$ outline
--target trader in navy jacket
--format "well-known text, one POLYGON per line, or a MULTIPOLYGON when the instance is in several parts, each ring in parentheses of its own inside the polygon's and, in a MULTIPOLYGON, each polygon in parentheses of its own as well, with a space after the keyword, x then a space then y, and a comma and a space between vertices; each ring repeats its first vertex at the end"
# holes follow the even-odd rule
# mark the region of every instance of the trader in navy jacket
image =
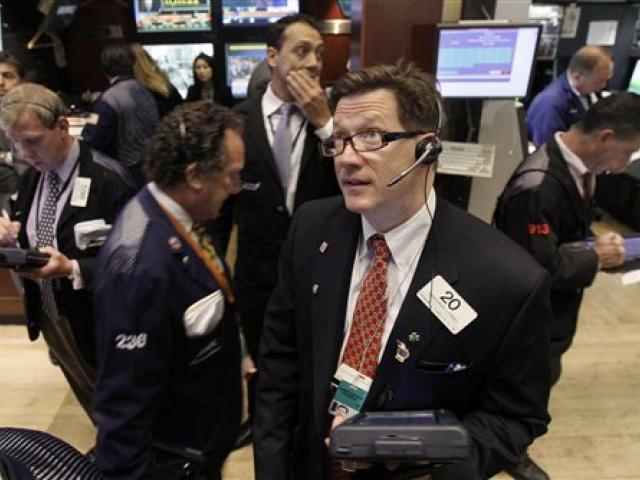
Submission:
POLYGON ((196 473, 187 478, 219 479, 222 465, 233 445, 240 422, 241 404, 239 334, 233 311, 234 295, 230 288, 226 268, 199 225, 214 218, 226 197, 239 189, 239 174, 245 162, 240 120, 231 111, 208 100, 180 106, 163 119, 147 147, 146 172, 150 182, 128 203, 103 248, 100 277, 96 294, 97 336, 99 371, 93 410, 98 428, 96 451, 97 468, 109 479, 186 478, 185 464, 196 473))
POLYGON ((613 65, 610 55, 600 47, 592 46, 585 46, 577 51, 571 59, 567 71, 558 77, 534 98, 528 109, 526 118, 529 138, 537 147, 550 140, 555 132, 568 130, 570 126, 580 120, 592 102, 592 94, 597 94, 605 87, 613 72, 613 65))

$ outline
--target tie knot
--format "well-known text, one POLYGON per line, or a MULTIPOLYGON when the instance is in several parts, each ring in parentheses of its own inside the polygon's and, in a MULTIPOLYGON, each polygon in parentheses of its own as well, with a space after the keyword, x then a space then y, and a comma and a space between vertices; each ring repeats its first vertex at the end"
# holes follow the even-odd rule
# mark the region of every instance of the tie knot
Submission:
POLYGON ((47 180, 50 188, 55 188, 58 186, 60 179, 56 172, 50 171, 47 174, 47 180))
POLYGON ((379 259, 385 262, 388 262, 390 255, 390 251, 388 246, 383 235, 376 234, 372 236, 371 235, 370 240, 371 246, 375 260, 379 259))

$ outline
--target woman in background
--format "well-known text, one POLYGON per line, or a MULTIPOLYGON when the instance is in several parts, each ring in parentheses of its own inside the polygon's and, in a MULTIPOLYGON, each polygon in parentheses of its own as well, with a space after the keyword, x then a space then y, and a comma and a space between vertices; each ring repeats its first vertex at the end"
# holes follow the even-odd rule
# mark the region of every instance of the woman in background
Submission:
POLYGON ((143 47, 143 46, 137 43, 131 43, 130 48, 135 60, 133 68, 135 78, 149 90, 153 95, 156 101, 160 118, 164 117, 168 113, 174 109, 177 105, 181 104, 183 100, 180 94, 167 76, 143 47))
POLYGON ((188 88, 187 101, 212 100, 217 103, 224 106, 231 107, 233 101, 231 93, 228 87, 224 85, 222 80, 216 73, 213 58, 201 52, 194 60, 193 69, 194 84, 188 88))

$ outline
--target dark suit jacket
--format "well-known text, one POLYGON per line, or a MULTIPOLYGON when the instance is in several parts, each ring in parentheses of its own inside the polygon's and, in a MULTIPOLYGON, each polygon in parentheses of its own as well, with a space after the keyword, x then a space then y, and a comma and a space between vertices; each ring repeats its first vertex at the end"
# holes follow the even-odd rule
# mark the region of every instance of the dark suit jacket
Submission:
POLYGON ((571 248, 568 244, 586 239, 590 234, 589 223, 589 209, 585 205, 555 139, 552 139, 519 165, 500 198, 495 215, 497 227, 526 249, 549 273, 552 279, 551 300, 554 317, 551 330, 552 354, 557 357, 569 348, 576 330, 578 315, 584 288, 592 284, 598 269, 598 258, 594 250, 582 248, 571 248))
MULTIPOLYGON (((81 222, 103 218, 107 224, 112 224, 121 208, 133 193, 133 183, 125 169, 114 160, 92 150, 80 142, 78 176, 92 179, 87 207, 74 207, 70 205, 71 194, 60 216, 56 231, 58 250, 69 258, 77 260, 85 283, 85 289, 74 290, 71 281, 65 278, 58 279, 54 282, 56 303, 59 312, 68 319, 80 351, 90 364, 95 366, 95 342, 91 294, 97 270, 97 248, 90 248, 83 251, 77 248, 74 235, 74 224, 81 222)), ((35 245, 30 245, 27 237, 26 226, 30 211, 37 201, 35 195, 41 176, 35 169, 30 168, 20 177, 19 192, 13 217, 23 224, 18 238, 22 248, 35 248, 35 245)), ((42 314, 39 287, 35 282, 25 279, 24 283, 28 333, 31 340, 38 339, 42 314)))
POLYGON ((98 429, 96 460, 100 471, 112 478, 156 478, 151 472, 153 462, 151 444, 162 444, 179 450, 190 449, 201 451, 211 469, 219 468, 235 441, 242 407, 239 334, 232 308, 227 304, 220 324, 210 332, 193 337, 187 336, 183 316, 189 306, 219 289, 213 276, 187 243, 179 236, 149 191, 145 187, 125 208, 100 255, 101 274, 96 291, 96 305, 99 372, 94 401, 94 411, 98 429))
MULTIPOLYGON (((291 217, 285 206, 285 197, 271 148, 265 131, 261 107, 261 98, 247 100, 235 108, 244 118, 245 166, 241 174, 244 187, 239 195, 228 198, 216 223, 216 235, 221 248, 226 249, 234 215, 238 226, 238 248, 234 273, 238 295, 238 310, 243 319, 257 316, 261 319, 269 295, 277 280, 277 260, 289 228, 291 217)), ((312 125, 308 125, 294 204, 294 210, 306 201, 338 194, 339 190, 335 176, 332 160, 320 156, 318 141, 312 125)), ((250 344, 251 354, 256 356, 250 344)), ((253 342, 253 338, 248 338, 249 344, 253 342)))
MULTIPOLYGON (((433 225, 413 279, 394 326, 363 410, 417 410, 447 408, 461 418, 473 440, 473 453, 467 462, 438 469, 435 477, 459 480, 486 478, 516 461, 529 443, 545 432, 548 421, 547 404, 550 386, 548 329, 551 316, 548 298, 548 277, 541 267, 507 237, 439 198, 433 225), (458 335, 452 335, 415 294, 436 275, 441 275, 477 312, 479 316, 458 335), (397 338, 407 345, 411 354, 403 364, 394 359, 397 338), (449 374, 444 367, 454 362, 468 367, 449 374), (408 340, 412 331, 420 334, 419 341, 408 340)), ((296 478, 327 479, 327 454, 323 441, 327 434, 329 387, 339 359, 353 261, 361 229, 360 216, 347 212, 341 198, 307 203, 296 215, 282 256, 279 281, 267 309, 261 349, 254 430, 255 466, 258 480, 296 478), (318 247, 325 241, 324 254, 318 247)))
POLYGON ((575 123, 583 117, 586 111, 581 101, 570 88, 566 73, 563 73, 536 96, 527 110, 526 120, 530 140, 538 147, 552 138, 553 134, 558 131, 567 131, 571 125, 575 123))

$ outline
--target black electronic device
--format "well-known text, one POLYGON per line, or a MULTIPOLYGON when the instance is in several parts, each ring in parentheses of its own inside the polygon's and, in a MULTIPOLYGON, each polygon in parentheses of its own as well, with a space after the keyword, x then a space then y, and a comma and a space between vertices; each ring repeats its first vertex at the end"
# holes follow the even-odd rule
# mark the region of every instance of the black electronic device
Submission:
POLYGON ((20 269, 24 270, 29 269, 35 269, 40 268, 48 263, 50 256, 49 254, 33 249, 9 248, 0 248, 0 267, 20 269))
POLYGON ((330 432, 330 453, 333 458, 340 460, 392 461, 409 462, 428 461, 432 463, 453 463, 467 458, 471 450, 471 441, 468 433, 453 413, 445 410, 430 410, 426 411, 392 412, 369 412, 361 413, 347 420, 330 432))

